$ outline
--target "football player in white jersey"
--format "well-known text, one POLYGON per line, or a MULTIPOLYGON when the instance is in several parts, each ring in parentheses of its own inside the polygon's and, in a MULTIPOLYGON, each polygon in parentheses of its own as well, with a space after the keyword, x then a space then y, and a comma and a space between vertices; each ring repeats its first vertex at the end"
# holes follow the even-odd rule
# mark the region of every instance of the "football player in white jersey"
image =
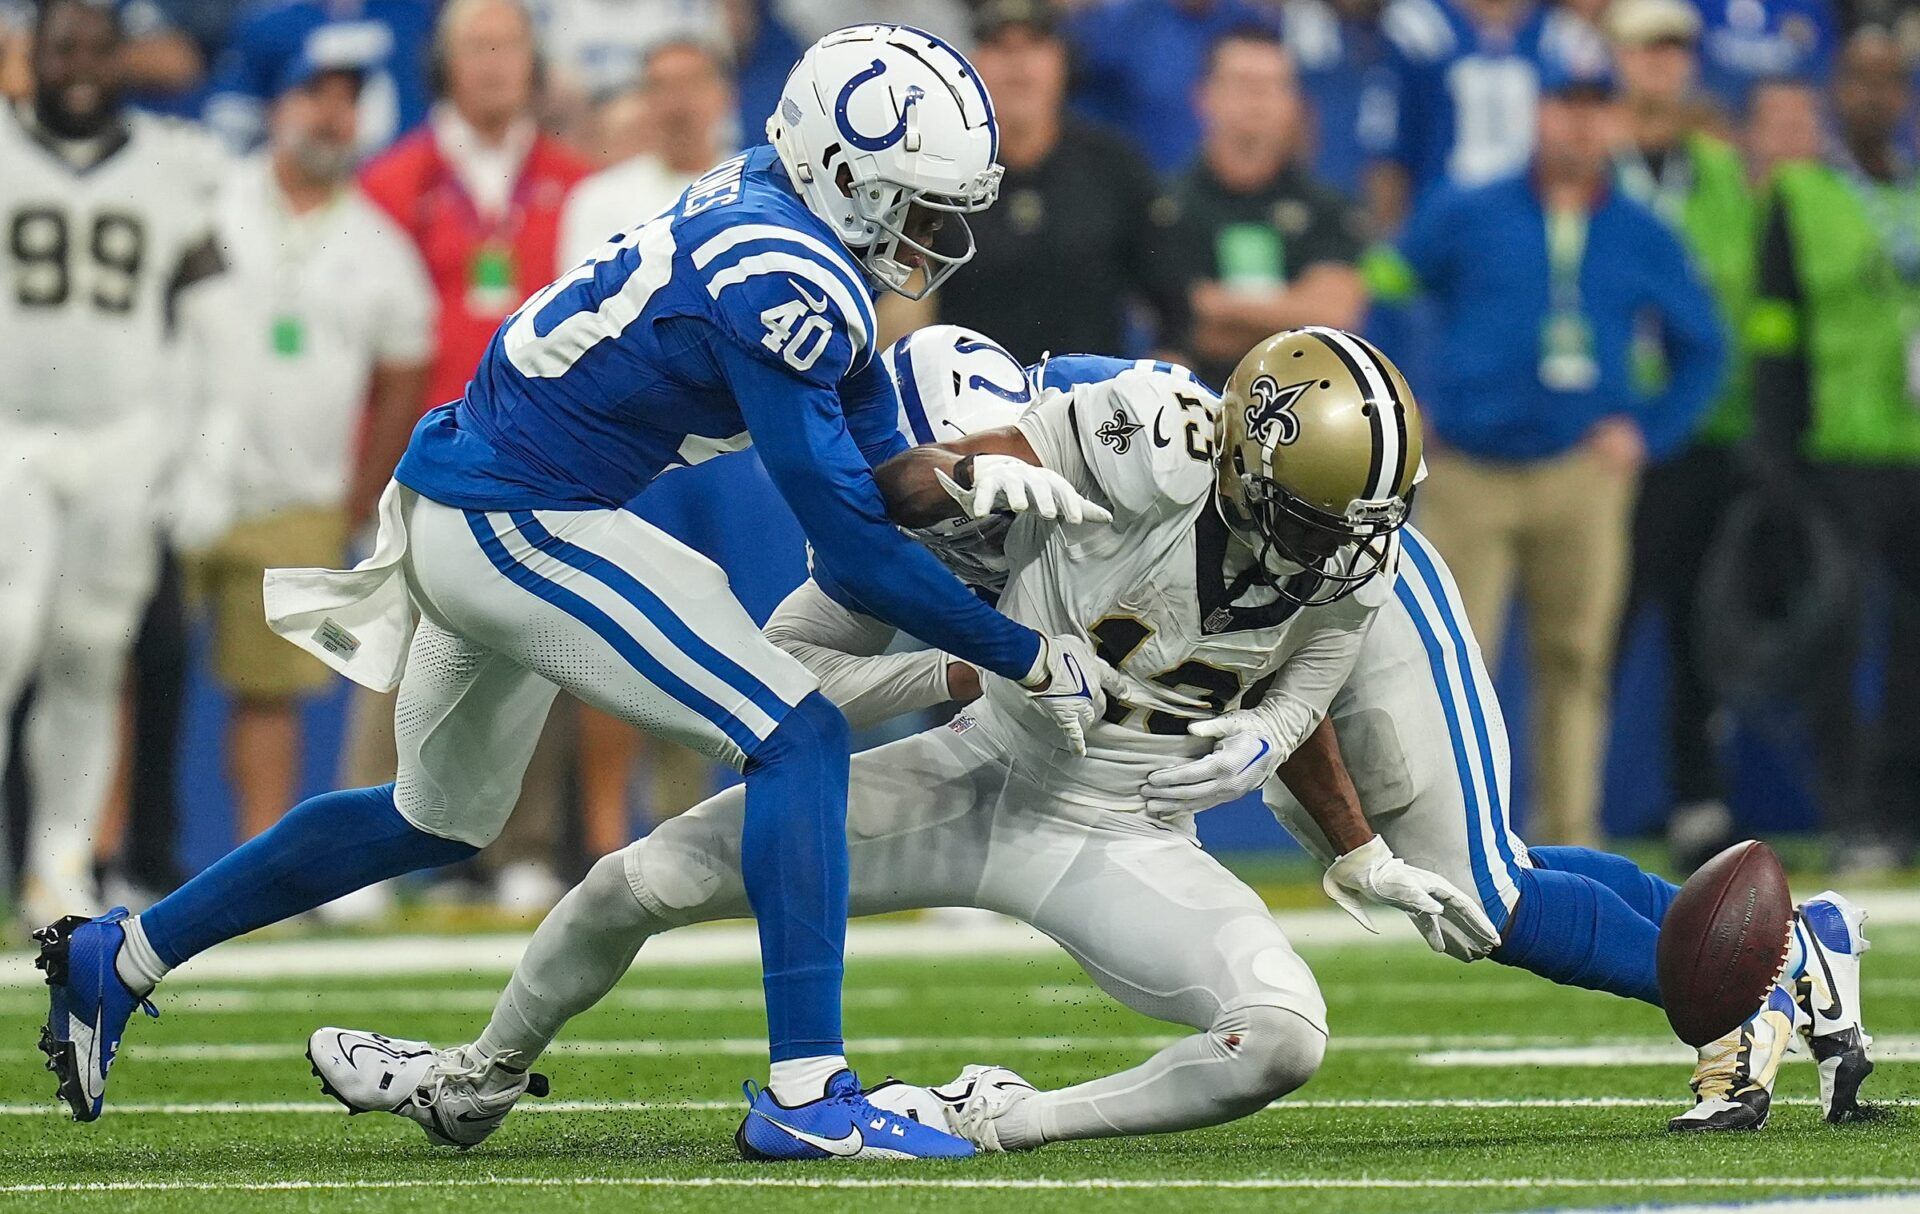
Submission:
MULTIPOLYGON (((995 501, 1026 508, 1006 530, 1003 611, 1054 629, 1091 634, 1134 684, 1073 756, 1048 743, 1028 708, 992 690, 954 722, 854 757, 848 821, 853 914, 953 905, 982 907, 1024 919, 1059 941, 1105 989, 1137 1010, 1199 1030, 1130 1070, 1044 1094, 998 1068, 968 1076, 975 1094, 949 1126, 983 1150, 1030 1148, 1047 1141, 1188 1129, 1247 1115, 1306 1082, 1323 1058, 1326 1010, 1314 980, 1256 894, 1198 847, 1190 820, 1150 816, 1149 773, 1174 765, 1168 788, 1217 783, 1220 769, 1263 779, 1324 714, 1392 580, 1393 543, 1419 463, 1419 417, 1403 381, 1378 353, 1343 334, 1283 334, 1250 354, 1227 391, 1223 440, 1216 438, 1221 401, 1183 374, 1142 370, 1045 396, 1012 426, 976 429, 994 408, 913 418, 920 387, 981 382, 1024 386, 1017 362, 975 335, 928 329, 892 351, 908 429, 975 430, 942 447, 920 447, 879 470, 899 522, 943 528, 934 546, 984 554, 979 581, 993 590, 995 501), (1078 495, 1112 510, 1111 528, 1072 522, 1078 495), (1015 460, 1026 465, 1018 501, 1004 494, 1015 460)), ((598 864, 542 925, 481 1038, 448 1051, 352 1030, 318 1030, 309 1053, 326 1089, 355 1111, 388 1110, 420 1122, 437 1141, 473 1146, 498 1125, 527 1084, 486 1086, 491 1059, 531 1062, 573 1016, 607 993, 648 937, 683 924, 748 914, 739 853, 740 794, 723 793, 598 864)), ((967 670, 937 653, 847 661, 885 646, 886 628, 863 626, 838 588, 805 587, 783 605, 768 632, 809 665, 854 721, 966 693, 967 670)), ((1495 934, 1468 895, 1375 849, 1343 870, 1358 896, 1452 921, 1489 945, 1495 934)), ((919 1090, 883 1084, 876 1102, 919 1090)))
POLYGON ((226 163, 214 140, 187 124, 125 110, 119 101, 121 35, 114 6, 49 0, 39 10, 33 37, 34 96, 0 113, 0 367, 0 487, 8 522, 0 536, 0 711, 9 710, 28 683, 38 686, 25 735, 32 796, 23 909, 33 923, 76 909, 100 909, 91 872, 94 834, 116 755, 118 699, 127 653, 157 570, 156 495, 183 426, 171 350, 170 312, 180 291, 219 266, 210 239, 211 196, 226 163))

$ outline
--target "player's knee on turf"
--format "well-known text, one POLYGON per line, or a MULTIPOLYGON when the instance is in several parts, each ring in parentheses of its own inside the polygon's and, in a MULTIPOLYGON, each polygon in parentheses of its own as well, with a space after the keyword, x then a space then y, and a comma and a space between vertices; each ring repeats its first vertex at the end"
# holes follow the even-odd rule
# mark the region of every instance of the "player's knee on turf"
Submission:
POLYGON ((1256 1005, 1224 1012, 1209 1031, 1234 1065, 1221 1072, 1226 1088, 1220 1095, 1231 1116, 1245 1116, 1302 1087, 1316 1074, 1325 1056, 1326 1036, 1297 1012, 1276 1006, 1256 1005))

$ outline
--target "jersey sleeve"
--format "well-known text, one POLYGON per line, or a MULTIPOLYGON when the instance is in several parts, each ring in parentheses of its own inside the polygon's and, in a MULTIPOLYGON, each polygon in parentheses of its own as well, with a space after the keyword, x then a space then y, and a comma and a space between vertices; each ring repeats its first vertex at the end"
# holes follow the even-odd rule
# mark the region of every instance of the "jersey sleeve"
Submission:
POLYGON ((811 385, 832 388, 856 369, 867 365, 876 324, 870 294, 847 260, 812 235, 769 224, 742 224, 724 228, 693 246, 689 254, 694 278, 710 300, 711 315, 717 327, 749 356, 811 385))
POLYGON ((1020 425, 1044 465, 1062 474, 1084 491, 1091 489, 1120 516, 1140 517, 1165 509, 1182 509, 1206 494, 1214 479, 1215 436, 1219 415, 1219 399, 1182 370, 1132 369, 1107 380, 1081 385, 1066 395, 1048 398, 1022 418, 1020 425))
POLYGON ((1019 679, 1029 674, 1041 646, 1037 633, 987 607, 923 548, 900 532, 890 520, 871 470, 848 429, 837 393, 832 388, 806 384, 729 344, 714 351, 765 467, 814 547, 817 562, 869 613, 943 650, 1007 678, 1019 679))
POLYGON ((894 628, 839 604, 814 581, 805 582, 781 603, 763 630, 770 641, 803 663, 819 679, 822 692, 841 709, 853 728, 866 728, 902 714, 932 707, 951 699, 947 679, 948 657, 935 649, 891 654, 885 651, 895 636, 894 628))

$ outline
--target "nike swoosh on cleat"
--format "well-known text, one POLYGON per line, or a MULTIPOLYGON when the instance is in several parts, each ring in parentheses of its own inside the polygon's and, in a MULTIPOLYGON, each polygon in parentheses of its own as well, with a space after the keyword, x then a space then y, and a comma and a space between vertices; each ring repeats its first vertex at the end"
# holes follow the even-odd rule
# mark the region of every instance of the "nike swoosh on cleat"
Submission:
POLYGON ((754 1110, 755 1114, 802 1142, 838 1157, 850 1157, 858 1154, 865 1146, 863 1135, 857 1126, 852 1128, 846 1136, 834 1139, 808 1133, 786 1124, 759 1110, 754 1110))
POLYGON ((354 1060, 357 1051, 366 1050, 376 1051, 386 1057, 398 1060, 405 1060, 423 1056, 430 1052, 425 1050, 402 1051, 393 1049, 383 1042, 364 1038, 343 1044, 341 1052, 343 1060, 348 1066, 357 1066, 354 1060))

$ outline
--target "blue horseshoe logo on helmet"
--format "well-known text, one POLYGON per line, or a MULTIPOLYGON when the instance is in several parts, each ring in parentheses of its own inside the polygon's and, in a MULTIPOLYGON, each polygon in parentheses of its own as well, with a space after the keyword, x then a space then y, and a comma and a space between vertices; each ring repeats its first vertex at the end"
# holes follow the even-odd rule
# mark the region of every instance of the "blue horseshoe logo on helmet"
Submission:
POLYGON ((848 106, 853 94, 861 85, 882 75, 887 71, 887 63, 875 58, 867 69, 854 75, 839 92, 835 108, 835 120, 840 131, 848 143, 861 150, 875 152, 889 148, 898 143, 906 136, 908 112, 924 97, 924 90, 917 86, 908 86, 896 125, 878 137, 862 135, 852 127, 848 114, 848 106))

